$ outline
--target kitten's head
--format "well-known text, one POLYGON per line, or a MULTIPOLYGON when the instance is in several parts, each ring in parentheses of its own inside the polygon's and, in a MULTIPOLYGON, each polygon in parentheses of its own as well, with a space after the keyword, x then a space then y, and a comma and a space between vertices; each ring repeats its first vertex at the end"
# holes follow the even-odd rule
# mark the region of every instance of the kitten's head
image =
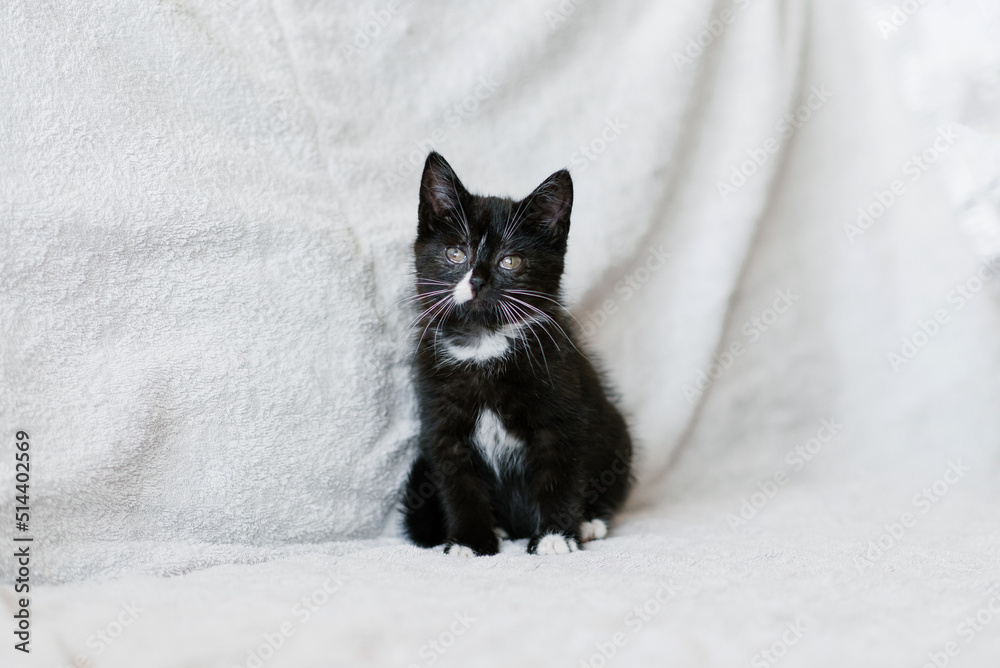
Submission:
POLYGON ((420 190, 418 233, 415 245, 417 286, 428 320, 476 325, 491 329, 534 319, 557 309, 573 199, 572 179, 566 170, 555 172, 523 200, 477 196, 468 192, 443 157, 433 151, 426 160, 420 190))

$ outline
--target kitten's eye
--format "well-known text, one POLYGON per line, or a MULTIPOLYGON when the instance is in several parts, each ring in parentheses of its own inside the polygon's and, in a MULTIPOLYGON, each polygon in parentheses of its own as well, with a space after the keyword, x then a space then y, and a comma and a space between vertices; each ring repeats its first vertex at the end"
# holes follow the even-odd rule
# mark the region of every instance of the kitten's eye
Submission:
POLYGON ((522 262, 522 257, 515 255, 504 256, 500 262, 500 267, 507 270, 515 270, 520 266, 522 262))
POLYGON ((465 262, 467 255, 462 249, 452 246, 454 247, 448 247, 445 254, 447 259, 454 264, 460 264, 465 262))

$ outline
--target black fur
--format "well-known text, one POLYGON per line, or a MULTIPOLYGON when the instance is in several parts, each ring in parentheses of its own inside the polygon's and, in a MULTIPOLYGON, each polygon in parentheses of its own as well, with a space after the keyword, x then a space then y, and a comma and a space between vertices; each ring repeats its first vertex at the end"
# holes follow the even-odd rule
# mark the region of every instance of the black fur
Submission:
POLYGON ((540 538, 549 533, 562 534, 571 545, 580 543, 580 522, 597 518, 607 521, 623 502, 629 489, 632 446, 624 419, 607 397, 602 379, 574 341, 570 320, 559 300, 573 197, 572 179, 566 170, 556 172, 523 201, 469 194, 443 157, 433 152, 427 158, 421 183, 415 251, 419 315, 414 370, 421 419, 420 452, 409 477, 403 506, 405 532, 415 544, 427 547, 443 544, 468 546, 478 555, 496 554, 499 546, 494 527, 502 528, 511 538, 529 538, 528 551, 534 553, 540 538), (478 418, 485 408, 498 415, 507 433, 521 440, 521 465, 491 469, 474 441, 478 418), (510 338, 506 355, 487 361, 457 361, 448 354, 447 344, 469 345, 507 325, 529 321, 534 322, 510 338), (475 297, 457 305, 451 291, 471 269, 475 297), (502 258, 516 254, 522 262, 513 270, 499 266, 502 258), (465 262, 450 261, 445 253, 456 246, 465 253, 465 262))

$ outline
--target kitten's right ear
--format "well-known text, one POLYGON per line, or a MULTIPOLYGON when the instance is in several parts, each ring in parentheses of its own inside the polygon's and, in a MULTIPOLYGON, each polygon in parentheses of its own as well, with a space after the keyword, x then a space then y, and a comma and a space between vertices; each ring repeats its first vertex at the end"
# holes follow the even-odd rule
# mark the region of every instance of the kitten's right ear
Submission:
POLYGON ((458 216, 462 208, 461 199, 467 192, 448 162, 437 152, 431 152, 426 159, 420 186, 420 201, 418 211, 418 234, 436 232, 436 223, 450 214, 458 216))
POLYGON ((563 169, 553 174, 544 181, 526 200, 529 203, 524 218, 535 221, 536 225, 549 231, 553 237, 565 243, 570 228, 570 217, 574 199, 572 178, 567 170, 563 169))

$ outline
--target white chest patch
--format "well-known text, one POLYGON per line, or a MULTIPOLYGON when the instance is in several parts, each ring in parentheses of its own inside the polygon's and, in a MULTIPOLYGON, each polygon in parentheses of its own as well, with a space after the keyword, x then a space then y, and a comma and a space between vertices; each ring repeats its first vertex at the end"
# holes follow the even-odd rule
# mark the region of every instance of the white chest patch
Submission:
POLYGON ((510 348, 510 342, 506 333, 502 331, 498 331, 491 334, 482 336, 475 342, 468 345, 461 345, 449 341, 445 345, 448 355, 455 360, 461 362, 472 361, 481 363, 504 356, 510 348))
POLYGON ((498 476, 504 471, 516 471, 521 467, 524 445, 522 441, 507 432, 498 416, 491 410, 485 409, 479 414, 473 439, 475 445, 486 462, 498 476))
POLYGON ((453 360, 459 362, 468 362, 483 363, 504 357, 512 348, 512 339, 516 338, 525 325, 520 323, 515 325, 507 325, 498 331, 483 335, 471 342, 458 343, 452 340, 446 341, 444 345, 445 352, 453 360))

